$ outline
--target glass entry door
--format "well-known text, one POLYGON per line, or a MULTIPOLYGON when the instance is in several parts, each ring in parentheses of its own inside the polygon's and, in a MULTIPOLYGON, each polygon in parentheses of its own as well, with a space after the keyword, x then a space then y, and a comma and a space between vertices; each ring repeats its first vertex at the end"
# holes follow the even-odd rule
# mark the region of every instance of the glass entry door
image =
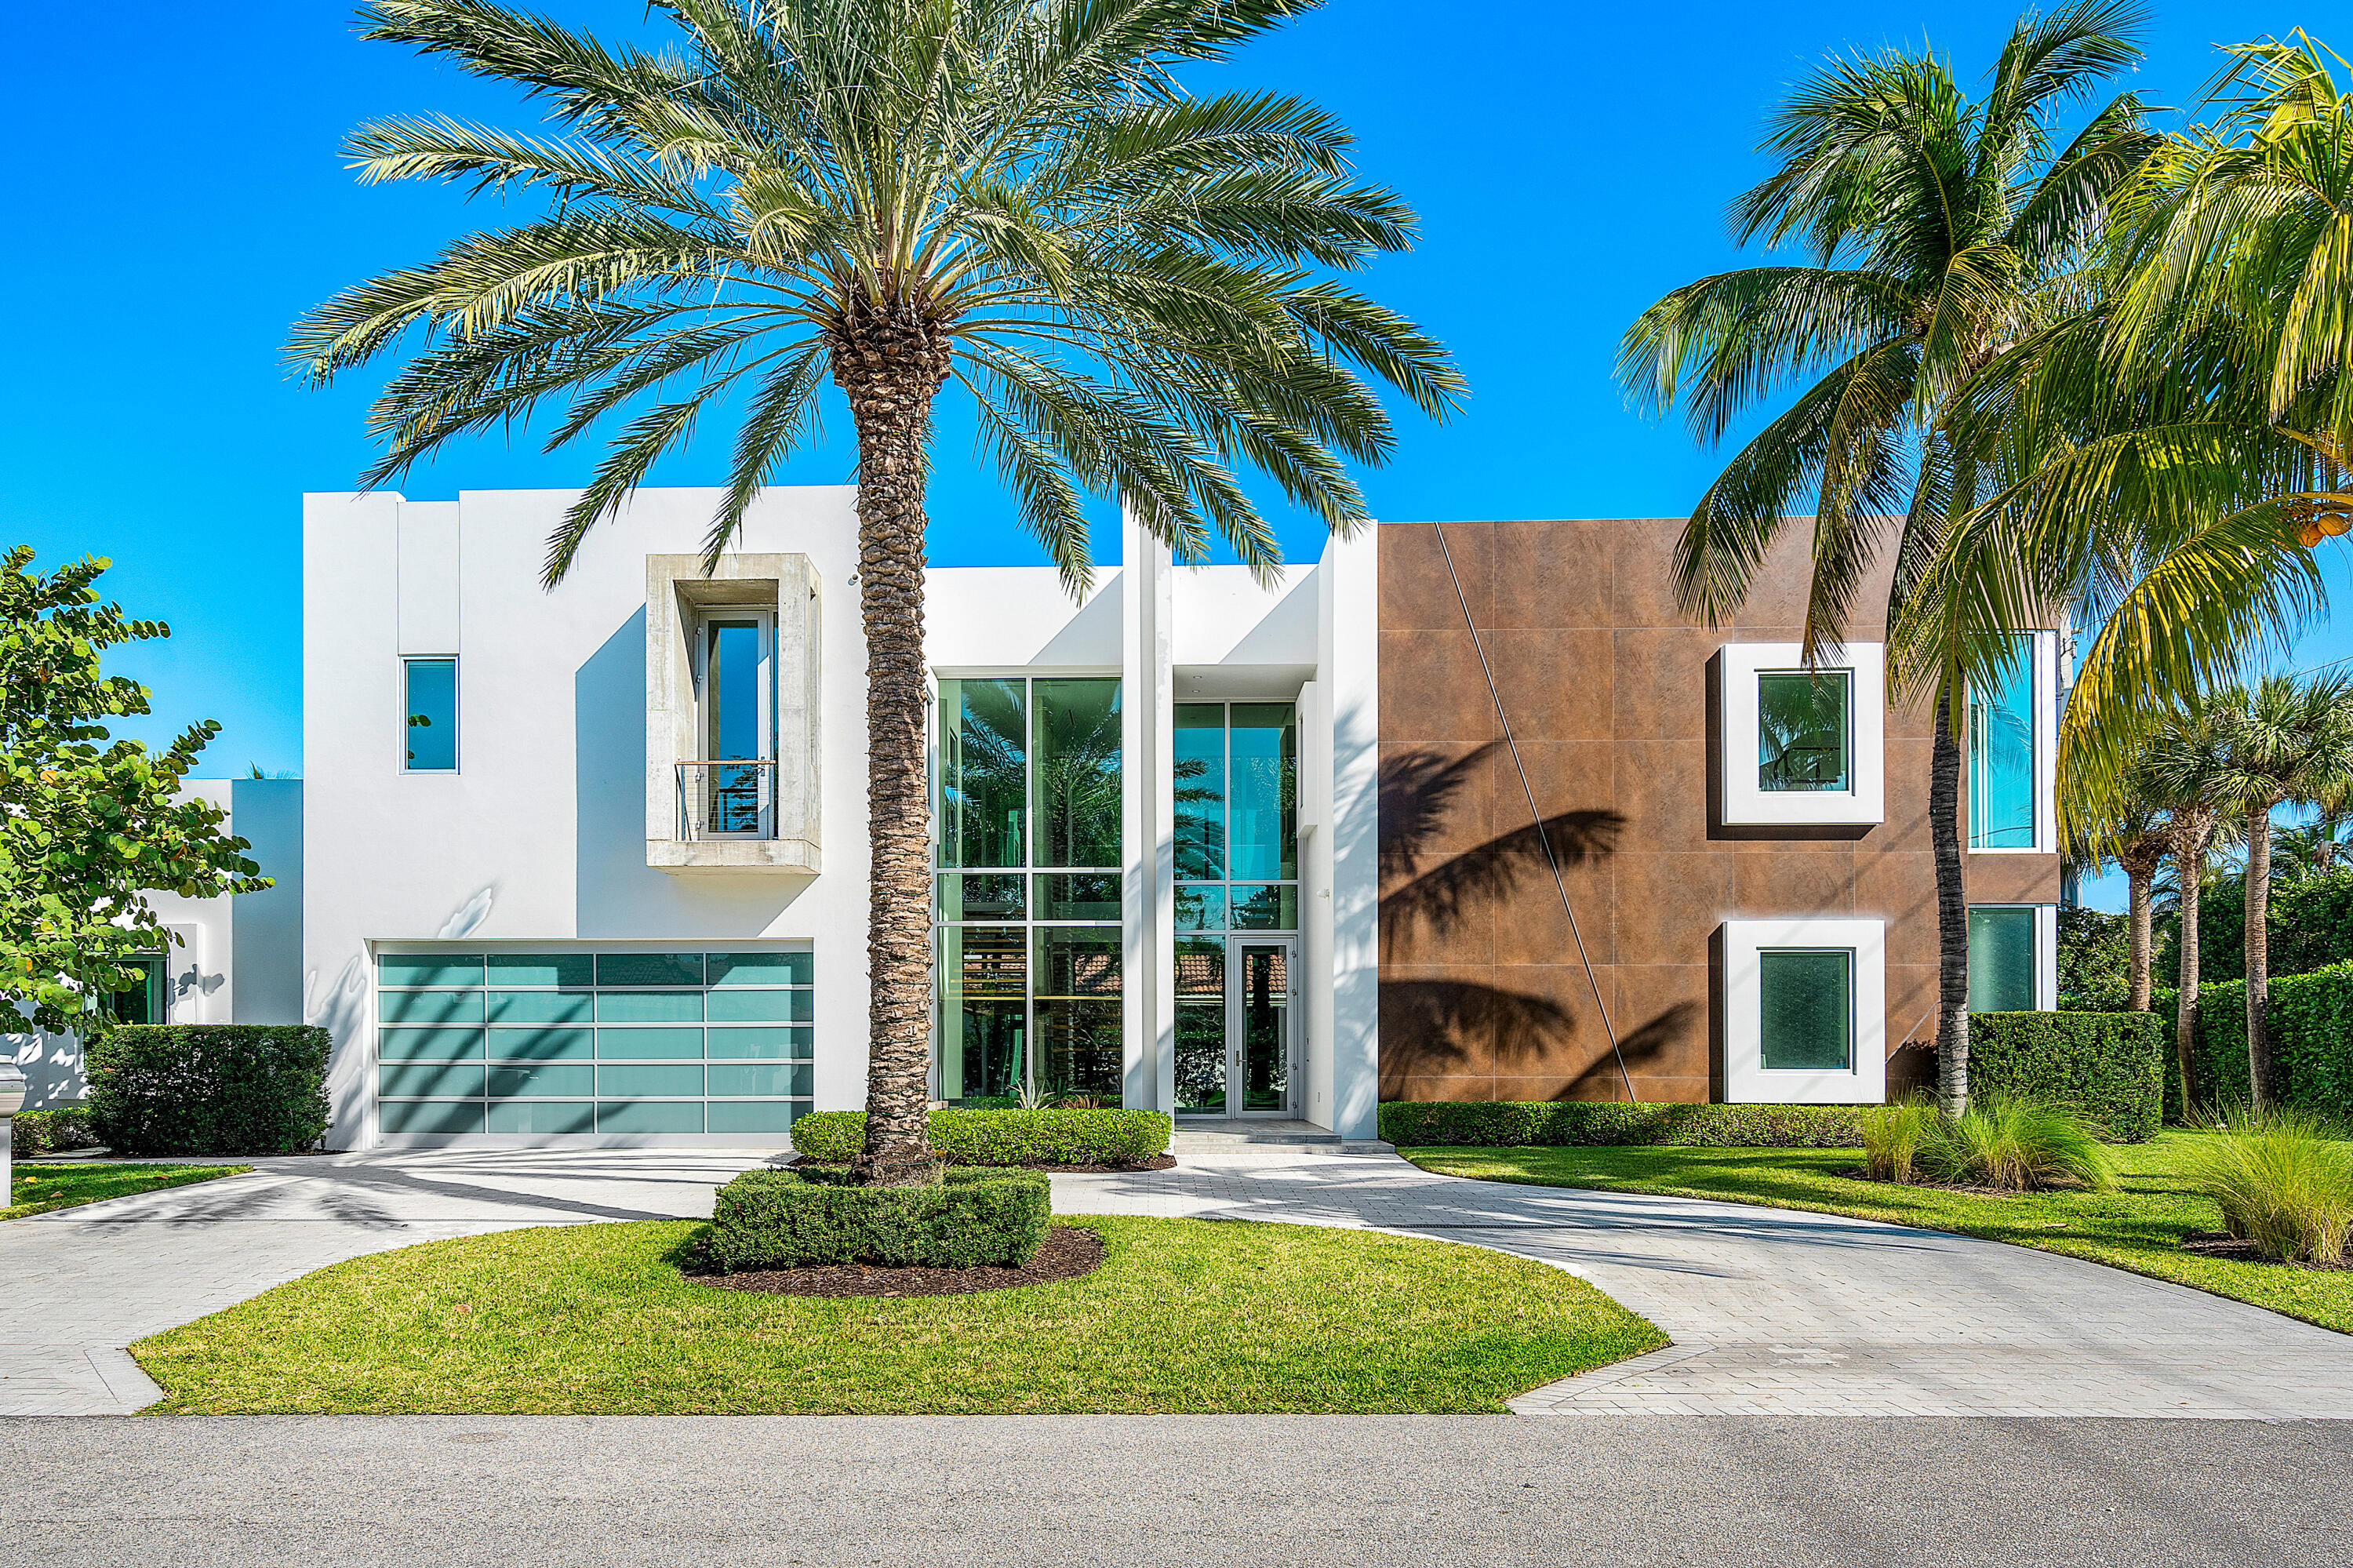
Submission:
POLYGON ((1176 1112, 1188 1115, 1282 1117, 1291 1115, 1296 970, 1295 938, 1179 938, 1176 944, 1176 1112))

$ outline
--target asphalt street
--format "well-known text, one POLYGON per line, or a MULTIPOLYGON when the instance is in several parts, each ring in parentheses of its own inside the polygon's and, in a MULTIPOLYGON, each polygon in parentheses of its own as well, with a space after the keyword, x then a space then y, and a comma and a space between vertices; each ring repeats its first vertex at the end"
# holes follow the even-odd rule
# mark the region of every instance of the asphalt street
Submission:
POLYGON ((1307 1564, 2343 1564, 2353 1553, 2353 1423, 1582 1415, 1578 1417, 500 1418, 436 1417, 55 1418, 1 1422, 0 1564, 77 1568, 517 1564, 1008 1565, 1307 1564))

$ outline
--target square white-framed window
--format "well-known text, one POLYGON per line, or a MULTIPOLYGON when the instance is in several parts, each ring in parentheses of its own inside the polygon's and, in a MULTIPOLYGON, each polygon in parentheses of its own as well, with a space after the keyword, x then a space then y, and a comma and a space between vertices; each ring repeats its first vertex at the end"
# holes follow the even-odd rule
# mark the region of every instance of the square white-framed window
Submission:
POLYGON ((2049 853, 2056 852, 2055 763, 2061 678, 2061 635, 2051 630, 2011 634, 2012 656, 1998 677, 1972 684, 1968 694, 1964 764, 1966 781, 1966 847, 1971 853, 2049 853))
POLYGON ((1877 920, 1831 918, 1729 920, 1724 924, 1724 1090, 1729 1103, 1878 1104, 1885 1098, 1884 923, 1877 920))
POLYGON ((1971 1012, 2050 1011, 2057 1007, 2057 905, 2048 904, 1973 904, 1968 908, 1968 1007, 1971 1012))
POLYGON ((1728 825, 1799 826, 1877 824, 1884 819, 1884 667, 1882 643, 1851 643, 1833 661, 1809 671, 1796 643, 1731 643, 1720 650, 1720 712, 1724 821, 1728 825))

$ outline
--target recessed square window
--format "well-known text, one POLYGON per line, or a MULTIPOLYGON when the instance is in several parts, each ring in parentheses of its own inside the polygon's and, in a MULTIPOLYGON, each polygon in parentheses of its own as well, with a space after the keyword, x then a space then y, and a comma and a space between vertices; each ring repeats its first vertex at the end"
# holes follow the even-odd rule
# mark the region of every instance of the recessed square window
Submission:
POLYGON ((1798 644, 1733 643, 1720 651, 1719 726, 1724 824, 1766 826, 1871 825, 1883 821, 1884 651, 1880 643, 1852 644, 1810 670, 1798 644))
POLYGON ((1726 921, 1723 926, 1724 1096, 1731 1103, 1876 1104, 1885 1098, 1885 1030, 1884 923, 1870 919, 1797 918, 1726 921))

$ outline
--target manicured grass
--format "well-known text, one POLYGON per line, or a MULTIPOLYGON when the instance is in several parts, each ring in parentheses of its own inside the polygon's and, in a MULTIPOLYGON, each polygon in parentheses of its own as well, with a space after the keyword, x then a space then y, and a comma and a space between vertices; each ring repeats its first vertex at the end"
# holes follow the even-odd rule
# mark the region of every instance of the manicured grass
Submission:
POLYGON ((2187 1151, 2206 1134, 2168 1131, 2147 1144, 2118 1146, 2119 1188, 2111 1193, 2056 1192, 1996 1196, 1868 1181, 1837 1173, 1860 1169, 1860 1150, 1662 1148, 1412 1148, 1400 1152, 1432 1172, 1485 1180, 1708 1198, 1839 1213, 1978 1236, 2073 1255, 2228 1296, 2341 1331, 2353 1332, 2353 1273, 2211 1259, 2185 1253, 2177 1245, 2187 1233, 2221 1229, 2221 1215, 2213 1202, 2187 1192, 2180 1172, 2187 1151))
POLYGON ((980 1295, 888 1299, 806 1299, 718 1290, 681 1278, 670 1256, 699 1226, 676 1221, 534 1228, 420 1245, 340 1264, 131 1348, 168 1394, 157 1413, 943 1414, 1493 1412, 1526 1389, 1666 1344, 1659 1330, 1571 1276, 1545 1265, 1462 1245, 1363 1232, 1251 1223, 1084 1217, 1107 1243, 1107 1262, 1084 1278, 980 1295))
POLYGON ((156 1164, 68 1162, 35 1164, 19 1161, 13 1165, 9 1207, 0 1211, 0 1221, 246 1172, 252 1167, 234 1164, 187 1166, 156 1164))

